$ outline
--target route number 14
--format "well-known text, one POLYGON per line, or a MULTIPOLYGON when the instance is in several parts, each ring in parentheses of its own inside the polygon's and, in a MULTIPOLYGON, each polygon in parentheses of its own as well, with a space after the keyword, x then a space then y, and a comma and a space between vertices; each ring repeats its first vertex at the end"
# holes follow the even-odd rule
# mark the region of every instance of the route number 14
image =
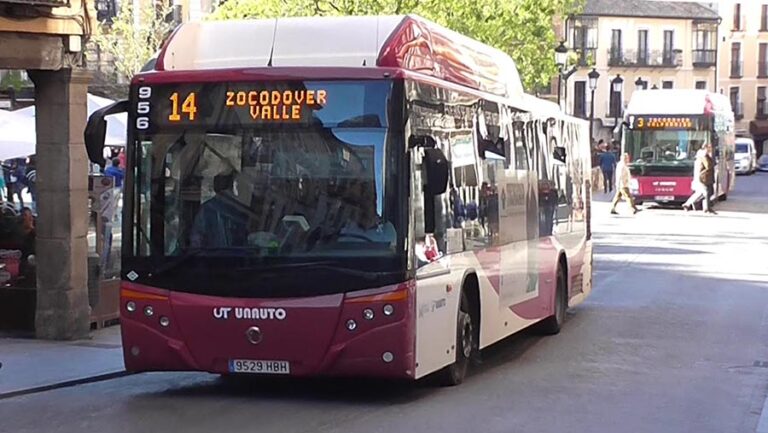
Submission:
POLYGON ((168 118, 169 121, 174 122, 181 121, 183 115, 187 116, 188 120, 193 121, 195 120, 197 109, 195 92, 189 93, 180 105, 180 96, 178 92, 174 92, 169 98, 172 104, 172 108, 171 113, 168 118))

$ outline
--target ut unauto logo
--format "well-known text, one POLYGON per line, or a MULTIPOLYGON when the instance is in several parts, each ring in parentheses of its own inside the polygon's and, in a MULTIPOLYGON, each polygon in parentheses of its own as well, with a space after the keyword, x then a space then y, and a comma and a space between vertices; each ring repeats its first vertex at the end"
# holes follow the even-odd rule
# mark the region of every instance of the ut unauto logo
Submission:
POLYGON ((272 320, 284 320, 287 315, 286 310, 282 308, 262 307, 247 308, 241 307, 217 307, 213 309, 213 314, 214 318, 224 320, 232 318, 239 319, 272 320))

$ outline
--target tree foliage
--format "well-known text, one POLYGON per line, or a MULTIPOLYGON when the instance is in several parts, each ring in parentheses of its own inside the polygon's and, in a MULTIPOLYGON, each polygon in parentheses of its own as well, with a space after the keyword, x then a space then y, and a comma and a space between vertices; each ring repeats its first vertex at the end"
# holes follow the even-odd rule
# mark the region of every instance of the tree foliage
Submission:
POLYGON ((118 75, 128 79, 137 73, 153 56, 160 49, 164 39, 172 29, 172 24, 168 23, 166 19, 171 10, 167 8, 158 7, 154 2, 142 2, 142 6, 138 11, 134 11, 133 2, 129 1, 122 1, 120 10, 111 24, 106 24, 99 28, 94 40, 101 50, 109 55, 113 60, 113 64, 118 75))
POLYGON ((525 88, 530 90, 547 84, 557 72, 554 60, 554 49, 556 45, 553 18, 579 12, 584 0, 359 0, 229 0, 213 14, 212 19, 269 18, 284 16, 367 15, 392 14, 417 14, 466 35, 507 52, 515 61, 521 74, 525 88))

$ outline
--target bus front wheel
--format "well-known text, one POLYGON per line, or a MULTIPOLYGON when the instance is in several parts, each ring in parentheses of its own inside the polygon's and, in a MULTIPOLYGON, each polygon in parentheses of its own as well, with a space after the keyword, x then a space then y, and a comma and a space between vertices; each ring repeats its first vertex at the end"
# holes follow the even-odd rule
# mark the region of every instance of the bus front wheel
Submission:
POLYGON ((442 385, 447 386, 454 386, 462 383, 466 375, 475 345, 475 331, 474 326, 475 322, 473 319, 469 301, 467 295, 462 291, 459 309, 457 314, 456 335, 455 359, 454 363, 443 369, 439 374, 439 380, 442 385))

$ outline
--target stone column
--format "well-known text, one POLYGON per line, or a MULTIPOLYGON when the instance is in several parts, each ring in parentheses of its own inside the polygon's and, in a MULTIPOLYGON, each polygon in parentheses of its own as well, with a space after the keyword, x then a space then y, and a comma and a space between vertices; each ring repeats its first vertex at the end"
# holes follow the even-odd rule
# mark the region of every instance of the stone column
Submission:
POLYGON ((87 86, 91 75, 80 69, 62 69, 57 71, 28 71, 35 84, 36 96, 38 218, 36 230, 37 292, 37 304, 35 325, 37 338, 46 339, 74 339, 87 336, 90 326, 90 311, 87 288, 87 255, 88 201, 87 188, 88 166, 83 134, 87 118, 87 86))

